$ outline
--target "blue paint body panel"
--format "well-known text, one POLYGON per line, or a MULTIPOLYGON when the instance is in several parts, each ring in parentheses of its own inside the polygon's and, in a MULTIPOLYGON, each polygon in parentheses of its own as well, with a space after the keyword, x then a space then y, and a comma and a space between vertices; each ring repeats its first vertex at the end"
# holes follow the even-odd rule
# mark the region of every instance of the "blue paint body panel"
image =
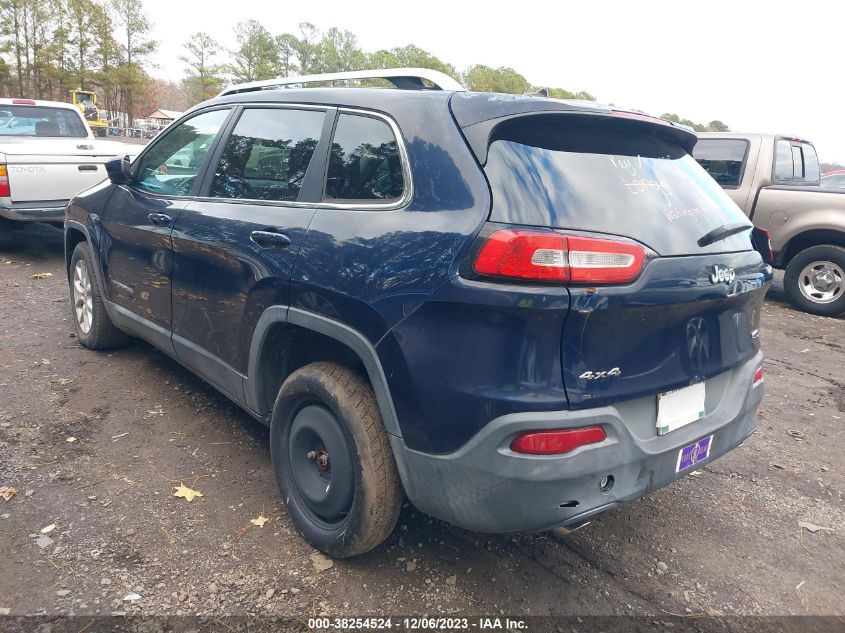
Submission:
MULTIPOLYGON (((744 378, 759 357, 758 329, 761 304, 772 273, 744 237, 733 237, 729 249, 717 246, 678 256, 663 256, 646 245, 647 259, 639 278, 626 285, 553 284, 485 279, 472 272, 471 259, 493 229, 511 227, 505 213, 490 220, 494 202, 484 166, 488 143, 497 137, 497 123, 525 115, 565 114, 561 122, 591 116, 593 123, 613 117, 609 108, 519 96, 397 90, 318 89, 258 91, 212 100, 183 115, 185 120, 208 108, 229 104, 233 114, 218 134, 190 196, 154 196, 128 184, 103 183, 75 197, 65 216, 70 244, 74 232, 84 233, 96 255, 99 279, 106 299, 131 317, 167 332, 169 342, 148 338, 266 421, 273 400, 260 396, 261 344, 273 320, 287 322, 295 309, 297 327, 308 328, 313 321, 362 354, 393 440, 398 466, 411 497, 434 514, 483 530, 493 519, 452 517, 434 498, 436 490, 412 485, 414 463, 423 472, 428 454, 432 471, 445 478, 446 457, 496 442, 510 469, 533 468, 507 452, 507 424, 519 419, 519 429, 589 421, 589 410, 612 411, 617 429, 631 412, 631 433, 646 454, 651 399, 659 393, 705 380, 719 397, 730 372, 744 378), (299 199, 290 204, 209 198, 209 185, 222 147, 244 107, 281 106, 324 108, 328 120, 299 199), (403 204, 336 208, 320 197, 334 117, 343 110, 382 115, 394 124, 407 157, 409 196, 403 204), (277 248, 254 242, 255 232, 283 232, 290 242, 277 248), (714 265, 735 269, 732 283, 713 283, 709 276, 714 265), (148 223, 149 214, 167 214, 173 220, 165 227, 148 223)), ((746 408, 723 415, 718 424, 742 424, 717 448, 728 451, 753 430, 753 412, 762 394, 731 382, 731 389, 748 401, 746 408)), ((695 139, 682 130, 637 119, 630 128, 686 149, 695 139)), ((557 505, 543 517, 543 527, 564 521, 557 505)), ((631 498, 651 485, 642 482, 625 493, 631 498)), ((674 443, 661 439, 666 455, 677 455, 674 443)), ((578 227, 541 223, 558 231, 578 231, 578 227)), ((703 227, 692 223, 690 238, 697 238, 703 227)))

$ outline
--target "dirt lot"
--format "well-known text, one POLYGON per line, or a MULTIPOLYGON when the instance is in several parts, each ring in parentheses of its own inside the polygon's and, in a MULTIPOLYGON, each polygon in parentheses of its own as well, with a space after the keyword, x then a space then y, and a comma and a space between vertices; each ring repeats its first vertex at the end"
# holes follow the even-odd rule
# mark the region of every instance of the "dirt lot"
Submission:
POLYGON ((809 316, 787 307, 777 286, 771 291, 763 313, 766 395, 757 433, 742 447, 702 470, 636 503, 610 513, 566 538, 551 533, 490 536, 464 532, 405 508, 396 531, 386 544, 362 559, 329 563, 298 536, 278 497, 269 461, 268 432, 219 394, 164 355, 140 341, 116 353, 95 353, 80 347, 73 335, 59 229, 32 225, 0 248, 0 486, 15 486, 17 496, 0 504, 0 606, 14 614, 273 614, 277 615, 436 614, 682 614, 845 614, 845 361, 845 320, 809 316), (202 492, 192 503, 170 496, 180 482, 202 492), (812 532, 798 526, 799 520, 830 528, 812 532), (262 528, 250 522, 260 515, 270 518, 262 528), (132 592, 141 599, 123 601, 132 592))

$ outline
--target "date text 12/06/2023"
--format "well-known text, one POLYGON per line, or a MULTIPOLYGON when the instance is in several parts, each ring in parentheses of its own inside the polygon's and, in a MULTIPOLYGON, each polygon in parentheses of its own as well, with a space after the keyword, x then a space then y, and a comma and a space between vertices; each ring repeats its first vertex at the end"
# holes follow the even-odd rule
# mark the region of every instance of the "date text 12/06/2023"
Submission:
POLYGON ((326 630, 394 630, 420 630, 443 631, 466 630, 526 630, 527 626, 525 620, 517 618, 499 617, 478 617, 472 618, 458 617, 454 618, 446 617, 423 617, 398 618, 384 617, 354 617, 350 618, 326 617, 309 618, 307 622, 308 628, 313 631, 326 630))

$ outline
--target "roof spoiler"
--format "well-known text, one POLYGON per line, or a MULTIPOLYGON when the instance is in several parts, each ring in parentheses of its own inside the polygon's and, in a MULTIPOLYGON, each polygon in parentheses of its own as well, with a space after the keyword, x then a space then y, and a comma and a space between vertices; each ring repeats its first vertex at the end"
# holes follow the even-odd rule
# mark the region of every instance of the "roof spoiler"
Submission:
POLYGON ((690 153, 698 139, 694 131, 686 125, 678 124, 655 117, 639 113, 608 109, 601 111, 571 110, 540 110, 521 112, 491 119, 472 124, 462 129, 471 149, 482 166, 486 164, 489 145, 495 137, 497 129, 504 124, 520 120, 525 120, 536 117, 576 116, 597 117, 631 121, 631 125, 646 125, 653 126, 657 130, 662 130, 664 135, 670 138, 690 153))
POLYGON ((219 93, 218 97, 247 92, 288 87, 294 85, 302 85, 310 83, 373 79, 383 79, 391 83, 398 89, 413 90, 430 90, 467 91, 462 84, 444 73, 435 70, 422 68, 392 68, 390 69, 377 69, 286 77, 238 84, 225 89, 219 93), (424 80, 433 84, 433 88, 425 84, 424 80))

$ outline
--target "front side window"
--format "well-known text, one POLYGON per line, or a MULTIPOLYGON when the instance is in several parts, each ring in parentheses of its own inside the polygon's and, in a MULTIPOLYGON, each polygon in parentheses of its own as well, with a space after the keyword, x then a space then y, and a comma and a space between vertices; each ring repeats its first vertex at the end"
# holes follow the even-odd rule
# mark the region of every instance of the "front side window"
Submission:
POLYGON ((325 199, 330 200, 353 201, 387 201, 400 199, 404 189, 404 181, 398 144, 391 128, 385 121, 372 117, 343 113, 338 117, 331 147, 325 187, 325 199))
POLYGON ((153 146, 144 154, 138 167, 136 183, 139 188, 155 194, 166 195, 190 195, 198 174, 216 136, 229 114, 228 108, 202 113, 181 123, 155 141, 153 146))
POLYGON ((735 188, 739 186, 748 145, 748 141, 735 139, 700 139, 693 149, 693 156, 700 165, 723 187, 735 188))
POLYGON ((307 170, 320 138, 325 116, 324 111, 290 110, 275 108, 257 109, 245 109, 227 142, 216 169, 209 196, 221 198, 282 201, 295 201, 299 195, 307 170))

